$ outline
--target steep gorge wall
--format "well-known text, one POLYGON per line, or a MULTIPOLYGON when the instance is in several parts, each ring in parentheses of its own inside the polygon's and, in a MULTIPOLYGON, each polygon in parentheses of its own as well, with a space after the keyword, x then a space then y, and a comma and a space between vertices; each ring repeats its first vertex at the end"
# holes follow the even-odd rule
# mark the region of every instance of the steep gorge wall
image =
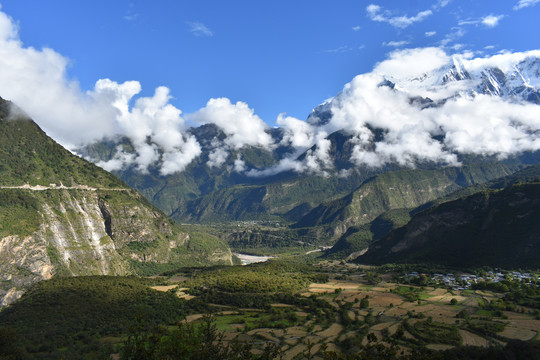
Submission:
MULTIPOLYGON (((27 228, 23 231, 15 227, 10 228, 6 216, 0 218, 5 220, 0 228, 0 306, 7 305, 21 296, 24 289, 33 283, 53 276, 110 275, 124 275, 137 273, 136 263, 168 263, 182 265, 195 265, 217 263, 232 264, 232 255, 227 247, 215 247, 196 252, 190 251, 190 235, 179 230, 178 226, 151 205, 147 205, 139 194, 130 190, 119 191, 109 190, 70 190, 60 189, 41 191, 0 189, 0 196, 11 191, 23 191, 25 196, 38 202, 37 208, 28 210, 27 204, 16 204, 26 212, 21 221, 36 216, 38 228, 27 228)), ((14 212, 13 208, 6 207, 2 213, 14 212)))

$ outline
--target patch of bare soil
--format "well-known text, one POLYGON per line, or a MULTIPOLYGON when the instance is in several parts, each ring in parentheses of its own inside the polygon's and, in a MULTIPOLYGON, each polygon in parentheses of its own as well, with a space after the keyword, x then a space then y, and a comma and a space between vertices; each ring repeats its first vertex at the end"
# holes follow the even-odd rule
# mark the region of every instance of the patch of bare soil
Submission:
POLYGON ((537 332, 527 329, 522 328, 512 325, 507 325, 504 330, 500 333, 499 334, 504 337, 512 339, 516 339, 525 341, 534 338, 537 334, 537 332))
POLYGON ((465 330, 459 330, 461 336, 463 340, 463 345, 465 345, 487 347, 489 346, 489 341, 482 337, 465 330))
POLYGON ((454 346, 445 344, 430 344, 425 347, 432 350, 440 351, 441 350, 447 350, 453 348, 454 348, 454 346))
POLYGON ((394 322, 387 322, 383 323, 380 323, 375 325, 370 328, 370 330, 379 331, 384 330, 382 329, 389 328, 392 324, 393 326, 394 322))
POLYGON ((172 283, 176 283, 183 282, 189 279, 189 278, 186 277, 181 275, 175 275, 170 278, 169 279, 168 281, 172 283))
POLYGON ((170 285, 166 286, 152 286, 151 288, 158 291, 163 292, 167 292, 169 290, 173 289, 177 287, 177 285, 170 285))
POLYGON ((307 348, 307 346, 303 344, 298 344, 286 352, 283 358, 285 360, 291 360, 297 356, 298 355, 304 352, 307 348))
POLYGON ((339 324, 335 323, 328 328, 316 334, 318 335, 328 339, 330 341, 335 338, 340 334, 343 329, 343 326, 339 324))
POLYGON ((431 301, 436 302, 447 303, 449 304, 452 299, 455 299, 460 303, 468 299, 466 297, 458 295, 453 295, 447 292, 446 294, 438 295, 429 298, 428 300, 431 301))

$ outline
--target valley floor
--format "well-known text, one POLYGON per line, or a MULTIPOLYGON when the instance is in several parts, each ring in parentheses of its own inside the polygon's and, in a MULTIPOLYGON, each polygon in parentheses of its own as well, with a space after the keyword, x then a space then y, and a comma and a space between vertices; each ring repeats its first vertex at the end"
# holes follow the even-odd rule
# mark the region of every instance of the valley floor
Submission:
POLYGON ((494 358, 485 354, 518 353, 524 349, 537 355, 516 357, 531 359, 538 358, 540 346, 540 289, 535 272, 529 282, 512 278, 511 272, 506 272, 507 278, 496 283, 477 284, 468 289, 459 290, 436 282, 424 269, 418 269, 419 276, 408 266, 369 267, 338 261, 320 261, 310 265, 284 259, 273 259, 267 262, 241 266, 220 266, 212 268, 184 268, 151 278, 94 276, 90 277, 56 278, 38 283, 16 303, 0 312, 0 334, 17 335, 17 352, 30 355, 29 359, 81 358, 93 360, 98 352, 107 358, 131 358, 135 351, 155 351, 148 359, 159 359, 163 352, 180 350, 176 337, 192 341, 193 349, 202 349, 199 335, 211 328, 212 343, 229 351, 239 344, 248 345, 247 354, 262 355, 270 348, 274 353, 271 358, 289 359, 339 359, 346 355, 348 359, 451 359, 456 358, 469 359, 494 358), (473 351, 463 358, 463 351, 473 351))
MULTIPOLYGON (((216 305, 214 314, 217 328, 225 333, 225 339, 253 343, 260 352, 267 343, 279 344, 284 359, 306 358, 312 355, 321 359, 324 351, 333 352, 357 353, 363 346, 376 343, 397 349, 398 353, 407 354, 419 346, 434 350, 447 350, 463 345, 486 347, 502 345, 513 339, 525 341, 538 339, 540 332, 540 320, 536 309, 525 306, 517 306, 511 311, 490 309, 490 304, 497 304, 503 301, 504 294, 488 290, 454 289, 449 287, 419 286, 392 281, 392 274, 384 275, 376 281, 369 279, 366 269, 356 265, 325 261, 319 264, 320 270, 329 275, 330 281, 323 283, 313 282, 299 295, 305 299, 316 298, 325 302, 328 306, 322 309, 313 308, 289 303, 272 303, 268 309, 246 308, 224 305, 216 305)), ((180 283, 177 287, 178 295, 184 297, 189 290, 180 283)), ((198 321, 204 314, 188 315, 186 322, 198 321)), ((170 291, 175 283, 160 289, 170 291)))

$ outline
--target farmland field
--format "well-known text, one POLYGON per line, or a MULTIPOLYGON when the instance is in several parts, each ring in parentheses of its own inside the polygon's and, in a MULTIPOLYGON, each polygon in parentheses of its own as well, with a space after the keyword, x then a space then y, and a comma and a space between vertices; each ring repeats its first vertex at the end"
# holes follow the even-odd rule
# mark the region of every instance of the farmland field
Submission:
MULTIPOLYGON (((420 346, 431 350, 444 350, 463 345, 486 347, 496 344, 503 345, 512 339, 529 340, 537 338, 540 331, 540 322, 531 309, 528 313, 507 311, 497 316, 490 310, 485 310, 482 305, 502 298, 502 294, 487 290, 454 290, 442 287, 410 285, 392 281, 386 274, 375 284, 367 280, 363 269, 334 263, 324 264, 320 265, 322 273, 327 270, 328 282, 310 282, 296 293, 296 299, 316 299, 326 305, 319 308, 297 301, 279 301, 262 308, 239 308, 234 312, 219 311, 214 313, 217 328, 224 331, 227 339, 246 341, 261 349, 267 344, 279 344, 285 359, 302 358, 310 354, 322 358, 322 350, 352 353, 373 341, 386 346, 394 346, 404 353, 420 346), (338 275, 346 271, 347 276, 338 275)), ((188 320, 196 321, 202 314, 188 316, 188 320)), ((182 288, 183 292, 189 293, 189 289, 182 288)))

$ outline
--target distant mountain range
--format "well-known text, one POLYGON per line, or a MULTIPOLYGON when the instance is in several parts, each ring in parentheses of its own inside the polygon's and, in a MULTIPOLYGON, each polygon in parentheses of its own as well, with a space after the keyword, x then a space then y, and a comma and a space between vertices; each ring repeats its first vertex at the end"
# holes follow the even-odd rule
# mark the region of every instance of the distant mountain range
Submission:
MULTIPOLYGON (((474 97, 480 95, 486 95, 500 98, 506 101, 524 101, 535 104, 540 104, 540 52, 534 52, 526 56, 517 58, 512 61, 498 61, 497 56, 483 61, 477 59, 469 61, 461 56, 452 56, 451 61, 432 71, 409 76, 389 76, 381 73, 382 80, 377 84, 381 87, 386 87, 405 94, 416 94, 410 96, 410 101, 422 108, 439 106, 452 99, 459 97, 474 97), (418 95, 419 93, 439 95, 437 99, 432 99, 427 96, 423 97, 418 95)), ((332 117, 332 108, 339 104, 347 94, 346 90, 314 108, 307 120, 311 124, 320 126, 327 124, 332 117)))
MULTIPOLYGON (((312 145, 304 148, 295 146, 291 138, 295 135, 288 126, 266 130, 274 145, 269 147, 248 145, 238 148, 222 148, 228 136, 223 129, 212 123, 188 129, 187 134, 194 137, 201 148, 201 153, 180 172, 162 176, 159 163, 152 164, 144 173, 132 165, 113 172, 179 223, 205 223, 247 221, 260 221, 294 225, 295 228, 318 227, 317 237, 322 241, 333 241, 353 226, 366 224, 385 212, 394 209, 416 207, 464 187, 489 181, 512 173, 540 161, 537 138, 539 129, 534 119, 520 119, 520 110, 527 114, 539 104, 540 56, 533 52, 514 59, 494 57, 482 60, 453 57, 449 62, 427 72, 405 76, 372 73, 355 78, 340 94, 315 108, 304 123, 313 133, 312 145), (504 110, 485 119, 476 119, 476 113, 466 113, 474 107, 482 115, 478 107, 505 106, 504 110), (512 144, 497 144, 506 139, 512 144), (372 105, 369 99, 382 104, 372 105), (224 158, 216 160, 218 154, 224 158)), ((79 154, 101 164, 119 159, 119 154, 136 153, 135 148, 129 138, 117 138, 80 148, 79 154)))
POLYGON ((540 163, 539 123, 536 115, 539 108, 540 58, 532 55, 509 62, 490 58, 483 61, 458 58, 427 73, 398 76, 373 73, 357 76, 340 94, 315 108, 306 121, 283 119, 284 126, 264 130, 272 145, 230 145, 230 133, 213 123, 187 129, 184 135, 200 147, 200 153, 182 171, 163 173, 163 158, 174 156, 170 149, 165 153, 149 136, 147 143, 162 159, 145 167, 122 159, 136 159, 141 145, 126 137, 108 139, 79 149, 77 153, 105 167, 116 165, 115 176, 63 149, 12 104, 0 99, 0 301, 3 306, 17 299, 29 284, 58 275, 119 274, 154 274, 179 266, 234 263, 228 243, 239 249, 317 245, 334 246, 325 255, 336 258, 355 258, 367 251, 358 261, 377 264, 389 262, 432 262, 452 266, 490 265, 495 266, 539 265, 537 235, 538 167, 527 167, 540 163), (196 226, 180 226, 185 223, 215 225, 210 236, 196 226))

